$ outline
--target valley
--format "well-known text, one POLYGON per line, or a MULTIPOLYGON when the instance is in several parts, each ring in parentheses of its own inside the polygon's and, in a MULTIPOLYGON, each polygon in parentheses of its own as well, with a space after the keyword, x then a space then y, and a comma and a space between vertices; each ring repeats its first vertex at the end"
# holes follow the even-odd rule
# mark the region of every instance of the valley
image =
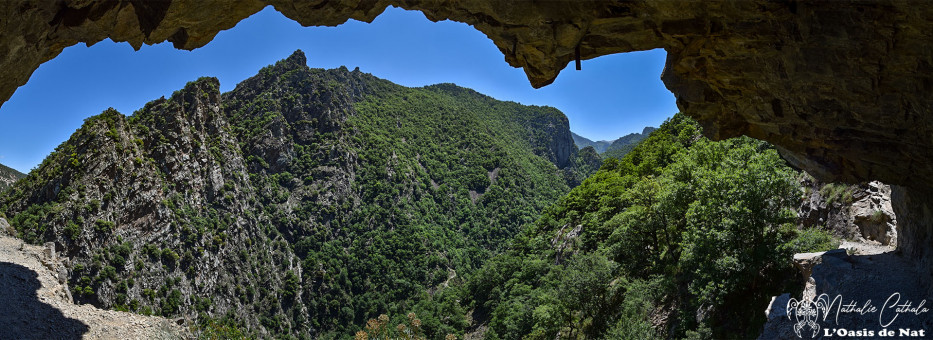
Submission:
POLYGON ((22 308, 5 311, 0 338, 101 338, 464 339, 783 339, 930 335, 933 319, 924 304, 933 297, 933 216, 931 86, 933 9, 906 1, 638 1, 272 1, 206 2, 202 0, 45 2, 16 0, 0 2, 0 45, 3 158, 27 176, 0 166, 0 233, 0 254, 4 300, 22 308), (599 125, 627 131, 657 126, 612 142, 584 140, 568 129, 584 113, 599 125), (313 52, 314 64, 331 69, 310 68, 302 51, 274 63, 298 47, 313 52), (889 324, 873 308, 900 310, 889 324), (338 65, 357 65, 395 83, 338 65), (628 60, 618 69, 611 60, 643 54, 628 60), (167 63, 169 51, 187 55, 167 63), (34 168, 37 153, 49 156, 34 168), (441 79, 424 75, 450 71, 441 79), (324 25, 351 34, 338 36, 324 25))
POLYGON ((128 117, 111 109, 90 119, 35 170, 2 195, 0 209, 21 238, 33 243, 53 242, 71 260, 67 276, 76 301, 105 308, 170 317, 185 316, 206 325, 230 325, 255 336, 333 337, 350 335, 369 319, 385 312, 398 318, 415 311, 428 334, 455 333, 466 326, 462 311, 440 309, 438 285, 455 284, 481 266, 484 259, 500 251, 520 228, 599 166, 599 157, 576 152, 565 117, 556 109, 501 102, 449 83, 408 89, 357 71, 309 69, 301 50, 265 69, 227 93, 219 93, 216 79, 201 78, 166 98, 155 100, 128 117))
POLYGON ((757 338, 768 320, 762 311, 772 297, 800 294, 800 274, 791 259, 795 254, 827 251, 843 245, 855 249, 889 248, 897 239, 890 187, 875 183, 852 186, 820 182, 788 165, 771 144, 745 137, 714 142, 702 136, 700 124, 678 112, 662 124, 615 140, 600 154, 592 142, 570 132, 567 117, 554 108, 506 103, 453 84, 406 87, 348 68, 312 69, 300 50, 221 94, 216 78, 196 79, 168 97, 155 100, 128 116, 111 109, 89 119, 34 170, 0 193, 0 218, 9 222, 12 234, 30 243, 51 245, 64 259, 62 278, 74 302, 106 309, 187 321, 191 332, 207 338, 339 338, 413 335, 426 338, 757 338))

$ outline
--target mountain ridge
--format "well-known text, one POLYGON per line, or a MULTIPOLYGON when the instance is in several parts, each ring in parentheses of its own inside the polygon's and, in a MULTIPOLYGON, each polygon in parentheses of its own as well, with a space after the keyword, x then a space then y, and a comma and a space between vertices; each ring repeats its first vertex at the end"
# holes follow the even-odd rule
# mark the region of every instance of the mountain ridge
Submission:
POLYGON ((633 149, 639 142, 647 137, 652 132, 658 128, 648 126, 644 128, 641 133, 631 133, 611 141, 604 140, 598 141, 594 141, 575 133, 571 133, 575 144, 579 150, 584 148, 592 145, 596 152, 606 157, 620 158, 633 149))
POLYGON ((12 168, 6 166, 0 163, 0 192, 1 192, 12 186, 16 181, 26 176, 26 175, 12 168))
POLYGON ((432 309, 432 302, 446 293, 433 289, 456 273, 462 278, 503 247, 522 224, 533 221, 537 213, 599 167, 599 159, 574 149, 566 117, 555 109, 504 102, 447 83, 412 89, 346 67, 330 70, 308 68, 300 50, 289 57, 263 69, 228 93, 220 93, 217 78, 199 78, 167 98, 156 99, 127 117, 111 109, 91 118, 29 175, 0 196, 0 206, 21 237, 32 243, 54 242, 71 261, 67 276, 76 300, 102 307, 148 314, 197 318, 199 325, 229 324, 256 336, 347 336, 380 313, 404 315, 415 310, 422 317, 425 333, 438 335, 462 329, 464 321, 432 309))
POLYGON ((580 150, 588 146, 593 146, 597 153, 601 153, 605 152, 608 147, 613 141, 602 140, 598 141, 594 141, 576 133, 572 132, 572 135, 575 143, 580 150))

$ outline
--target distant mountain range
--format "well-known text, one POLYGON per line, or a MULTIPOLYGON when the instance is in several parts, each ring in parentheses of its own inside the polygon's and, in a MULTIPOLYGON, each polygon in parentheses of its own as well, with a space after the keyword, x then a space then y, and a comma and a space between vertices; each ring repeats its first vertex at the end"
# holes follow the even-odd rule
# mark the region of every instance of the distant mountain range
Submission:
POLYGON ((614 142, 605 140, 599 141, 593 141, 587 138, 572 132, 572 137, 574 142, 579 149, 582 149, 588 146, 592 146, 598 153, 602 153, 606 151, 609 146, 614 142))
POLYGON ((0 165, 0 191, 3 191, 10 187, 17 180, 21 178, 25 177, 25 174, 1 164, 0 165))
POLYGON ((609 157, 620 158, 633 149, 635 145, 646 137, 657 128, 654 127, 645 127, 641 133, 632 133, 619 138, 613 141, 593 141, 587 138, 572 132, 572 137, 579 150, 591 145, 595 150, 605 158, 609 157))

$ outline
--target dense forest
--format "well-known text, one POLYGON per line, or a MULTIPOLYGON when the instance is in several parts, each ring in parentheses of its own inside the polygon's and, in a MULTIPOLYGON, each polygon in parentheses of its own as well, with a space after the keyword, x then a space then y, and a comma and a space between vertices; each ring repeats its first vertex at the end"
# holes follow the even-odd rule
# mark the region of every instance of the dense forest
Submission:
POLYGON ((77 301, 136 313, 195 318, 208 328, 232 329, 260 337, 349 337, 368 320, 385 313, 402 318, 414 311, 428 334, 457 333, 466 327, 463 310, 436 311, 436 292, 476 270, 544 209, 599 167, 599 157, 574 148, 566 117, 555 109, 502 102, 450 83, 411 89, 355 71, 310 69, 300 51, 239 84, 232 92, 220 94, 216 79, 203 78, 166 98, 155 100, 128 117, 111 109, 91 118, 36 169, 0 197, 0 209, 23 239, 36 243, 52 241, 71 259, 70 284, 77 301))
POLYGON ((203 337, 310 338, 424 337, 433 339, 471 336, 491 339, 755 337, 764 319, 762 307, 796 277, 788 259, 792 253, 834 248, 833 240, 822 231, 796 228, 793 209, 800 201, 799 172, 788 167, 770 144, 744 137, 715 142, 701 136, 698 124, 678 113, 617 157, 601 158, 592 146, 576 150, 565 116, 555 109, 500 101, 449 83, 409 89, 358 71, 309 69, 300 50, 221 95, 216 78, 202 78, 126 117, 112 109, 90 119, 35 170, 0 195, 0 217, 6 217, 24 240, 35 243, 54 242, 69 260, 69 283, 77 301, 141 314, 191 318, 203 337))
POLYGON ((599 171, 547 209, 537 221, 525 227, 506 252, 488 261, 463 287, 463 302, 488 316, 487 338, 663 338, 756 337, 765 318, 761 310, 771 296, 786 290, 786 280, 796 278, 789 260, 791 253, 832 249, 836 244, 821 230, 796 230, 793 208, 799 203, 801 193, 796 180, 797 172, 789 168, 769 144, 744 137, 714 143, 700 136, 698 124, 678 113, 620 160, 608 159, 599 171))
POLYGON ((454 306, 470 311, 473 329, 483 329, 480 336, 490 339, 612 338, 617 339, 682 338, 756 338, 765 319, 761 310, 772 296, 792 290, 797 277, 789 259, 793 253, 826 250, 839 246, 826 232, 818 229, 797 229, 794 210, 801 197, 797 171, 789 168, 770 144, 744 137, 714 143, 700 136, 699 126, 685 115, 677 114, 620 160, 606 159, 600 170, 547 209, 512 240, 507 250, 486 262, 481 269, 444 293, 456 296, 454 306))

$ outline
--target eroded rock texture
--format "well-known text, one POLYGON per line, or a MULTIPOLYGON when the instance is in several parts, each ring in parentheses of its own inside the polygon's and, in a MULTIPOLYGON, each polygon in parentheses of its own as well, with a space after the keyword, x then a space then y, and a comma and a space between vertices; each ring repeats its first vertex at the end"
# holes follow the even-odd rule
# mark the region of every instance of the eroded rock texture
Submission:
POLYGON ((55 57, 65 47, 81 42, 91 44, 107 38, 139 46, 171 40, 177 48, 192 49, 208 43, 218 31, 229 28, 268 4, 303 25, 337 25, 351 18, 370 22, 390 4, 422 12, 431 20, 448 19, 468 23, 488 36, 511 65, 524 68, 533 87, 547 86, 578 53, 582 60, 619 52, 664 48, 669 56, 662 79, 676 96, 680 109, 703 124, 707 135, 716 140, 744 134, 777 144, 788 159, 824 180, 875 180, 916 188, 933 188, 933 120, 929 114, 933 104, 933 49, 929 48, 933 32, 933 8, 910 1, 816 2, 794 1, 536 1, 358 0, 324 1, 248 0, 232 2, 225 0, 104 1, 84 0, 62 1, 0 1, 0 101, 8 98, 41 63, 55 57))
POLYGON ((894 212, 891 200, 891 186, 875 181, 849 185, 834 183, 822 183, 809 176, 804 176, 799 180, 805 191, 804 197, 797 210, 798 226, 805 228, 822 228, 830 232, 837 238, 874 246, 895 246, 897 242, 897 216, 894 212))
POLYGON ((928 269, 923 279, 933 283, 933 233, 931 228, 931 221, 933 221, 933 192, 927 190, 911 189, 892 185, 892 199, 894 211, 898 214, 898 247, 919 260, 919 265, 928 269))

